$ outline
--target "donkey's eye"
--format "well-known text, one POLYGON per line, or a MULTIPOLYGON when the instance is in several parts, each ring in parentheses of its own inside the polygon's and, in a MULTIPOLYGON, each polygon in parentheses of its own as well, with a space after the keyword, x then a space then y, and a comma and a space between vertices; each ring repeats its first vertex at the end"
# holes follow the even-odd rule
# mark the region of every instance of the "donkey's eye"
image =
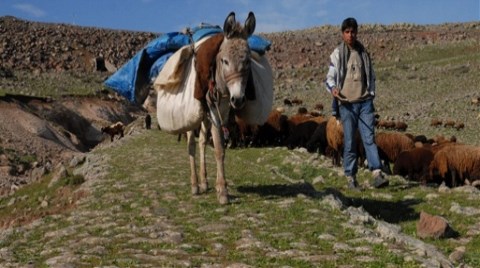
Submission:
POLYGON ((221 61, 224 65, 228 66, 229 64, 228 60, 226 59, 222 59, 221 61))

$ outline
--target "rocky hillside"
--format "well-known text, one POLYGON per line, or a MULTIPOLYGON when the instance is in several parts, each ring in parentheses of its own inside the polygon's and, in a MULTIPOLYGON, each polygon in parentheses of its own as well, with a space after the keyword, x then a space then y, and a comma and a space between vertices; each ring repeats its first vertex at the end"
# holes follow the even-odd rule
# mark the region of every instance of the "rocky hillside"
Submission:
MULTIPOLYGON (((19 175, 30 177, 35 168, 42 170, 56 162, 51 159, 62 154, 44 148, 45 136, 62 150, 87 151, 104 139, 100 131, 101 126, 113 121, 121 121, 127 124, 146 112, 128 104, 105 90, 102 82, 117 68, 121 67, 149 42, 161 34, 155 33, 124 31, 26 21, 12 17, 0 17, 0 96, 10 94, 0 100, 0 113, 3 117, 0 129, 0 176, 19 175), (83 122, 80 128, 66 120, 74 115, 78 116, 76 122, 83 122), (71 95, 83 95, 82 101, 71 101, 71 95), (24 116, 24 120, 11 120, 11 115, 24 116), (2 112, 12 108, 14 113, 2 112)), ((384 117, 408 120, 411 130, 423 134, 434 135, 433 131, 427 128, 430 117, 435 116, 444 119, 453 117, 468 124, 459 139, 474 143, 479 123, 475 119, 477 108, 468 105, 471 98, 479 95, 478 73, 480 69, 478 61, 478 41, 480 37, 480 22, 453 24, 429 25, 396 24, 392 25, 361 25, 360 38, 372 54, 377 70, 378 87, 382 90, 377 99, 377 108, 384 117), (404 96, 415 96, 410 101, 404 96), (437 94, 430 91, 439 89, 437 94)), ((304 105, 309 109, 318 102, 328 105, 330 97, 324 90, 323 82, 328 64, 328 56, 340 39, 339 27, 327 25, 309 29, 265 34, 258 33, 272 41, 272 46, 267 55, 274 71, 275 105, 283 105, 283 98, 297 97, 304 100, 304 105)), ((298 107, 286 107, 288 113, 294 113, 298 107)), ((449 131, 444 135, 460 134, 449 131)))
MULTIPOLYGON (((0 17, 0 78, 18 78, 14 83, 11 79, 0 79, 0 92, 5 91, 19 94, 36 95, 40 94, 50 96, 51 92, 44 92, 43 88, 47 87, 60 94, 75 90, 93 92, 102 88, 101 81, 129 60, 150 41, 158 37, 161 33, 135 32, 74 26, 63 24, 51 24, 26 21, 11 17, 0 17), (67 74, 79 81, 74 85, 63 77, 45 76, 53 72, 67 74), (41 81, 41 85, 29 91, 29 80, 41 81), (52 80, 59 80, 59 85, 55 84, 52 80), (24 76, 19 74, 26 71, 24 76)), ((441 51, 445 48, 456 50, 455 45, 465 53, 477 53, 480 36, 480 22, 450 23, 435 25, 396 24, 390 25, 360 25, 359 37, 368 49, 376 66, 400 68, 400 72, 407 69, 406 79, 418 78, 419 67, 414 64, 415 59, 422 59, 417 54, 425 49, 437 49, 439 54, 435 58, 450 57, 457 57, 448 51, 441 51)), ((328 56, 340 40, 339 26, 325 25, 303 30, 272 33, 267 34, 257 33, 272 41, 272 48, 267 54, 275 75, 274 86, 277 93, 276 98, 280 101, 286 97, 299 94, 308 100, 325 96, 301 93, 306 89, 323 92, 323 84, 328 64, 328 56)), ((465 68, 471 70, 478 67, 477 66, 450 66, 455 70, 465 68)), ((376 77, 381 80, 391 73, 390 69, 387 74, 376 77)), ((405 79, 397 75, 397 79, 405 79)), ((426 73, 420 76, 430 76, 426 73)))
POLYGON ((74 70, 78 71, 93 70, 93 63, 96 58, 105 58, 113 64, 118 66, 130 58, 150 40, 157 36, 152 33, 143 33, 79 27, 61 24, 51 24, 25 21, 12 17, 0 17, 0 58, 4 69, 27 70, 34 72, 59 71, 74 70))
MULTIPOLYGON (((63 24, 52 24, 33 22, 21 20, 14 17, 0 17, 0 54, 1 64, 4 69, 39 71, 94 70, 92 63, 98 58, 102 58, 117 68, 126 62, 151 40, 160 35, 155 33, 124 31, 82 27, 63 24)), ((409 48, 426 44, 441 44, 464 40, 480 40, 480 22, 457 24, 429 25, 396 24, 392 25, 361 25, 361 38, 365 45, 370 51, 375 61, 400 60, 396 52, 409 48)), ((272 41, 272 50, 267 54, 274 71, 305 68, 324 69, 329 54, 340 39, 338 27, 329 25, 303 30, 264 34, 258 33, 272 41)))

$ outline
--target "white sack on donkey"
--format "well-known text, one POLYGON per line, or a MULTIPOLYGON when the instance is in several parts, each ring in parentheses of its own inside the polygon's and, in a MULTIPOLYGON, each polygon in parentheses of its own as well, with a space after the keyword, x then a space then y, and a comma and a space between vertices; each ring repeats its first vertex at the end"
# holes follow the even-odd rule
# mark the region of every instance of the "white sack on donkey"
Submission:
MULTIPOLYGON (((207 91, 194 93, 203 85, 198 85, 198 76, 197 71, 202 71, 195 68, 199 61, 193 55, 193 49, 189 46, 185 46, 174 54, 166 63, 154 83, 154 87, 157 91, 157 119, 160 127, 163 131, 174 134, 182 133, 192 128, 198 128, 205 114, 202 105, 202 100, 208 92, 207 91)), ((247 97, 243 108, 236 110, 236 115, 241 118, 246 122, 253 125, 261 125, 266 121, 273 105, 273 77, 271 68, 266 57, 254 51, 251 51, 250 64, 251 80, 246 91, 253 90, 253 97, 247 97)), ((199 47, 201 47, 203 42, 209 43, 209 36, 196 43, 195 46, 196 53, 199 53, 199 47)), ((212 122, 217 125, 224 125, 224 118, 212 117, 221 120, 212 122)), ((207 70, 212 69, 208 65, 207 70)), ((212 74, 206 74, 207 78, 212 74)))

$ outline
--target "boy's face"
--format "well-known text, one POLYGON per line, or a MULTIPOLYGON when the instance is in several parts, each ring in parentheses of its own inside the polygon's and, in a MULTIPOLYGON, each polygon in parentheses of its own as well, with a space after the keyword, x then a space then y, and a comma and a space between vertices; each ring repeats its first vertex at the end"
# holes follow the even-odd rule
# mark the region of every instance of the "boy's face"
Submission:
POLYGON ((347 28, 342 32, 342 36, 345 43, 350 47, 352 47, 354 44, 356 40, 357 36, 357 31, 356 31, 352 28, 347 28))

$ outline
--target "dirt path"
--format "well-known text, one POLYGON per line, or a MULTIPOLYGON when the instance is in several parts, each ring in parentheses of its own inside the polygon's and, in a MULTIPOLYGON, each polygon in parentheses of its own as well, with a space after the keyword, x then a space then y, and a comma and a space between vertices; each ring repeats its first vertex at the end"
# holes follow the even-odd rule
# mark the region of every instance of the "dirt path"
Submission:
MULTIPOLYGON (((309 183, 272 173, 272 169, 282 172, 279 168, 261 164, 262 158, 285 153, 282 148, 229 152, 229 160, 243 166, 252 161, 255 168, 264 167, 259 176, 270 176, 268 185, 258 187, 245 180, 240 186, 229 180, 233 204, 219 207, 212 191, 202 196, 190 196, 185 144, 177 143, 175 137, 160 132, 135 129, 122 140, 103 144, 87 155, 85 162, 74 171, 85 176, 86 181, 77 191, 87 191, 87 196, 79 201, 73 211, 45 217, 25 226, 0 231, 0 266, 5 267, 82 267, 269 267, 285 266, 296 267, 368 267, 381 265, 419 267, 423 265, 450 267, 453 263, 433 246, 399 232, 397 227, 375 219, 362 209, 349 206, 350 202, 340 191, 328 189, 317 191, 309 183), (256 161, 241 154, 260 153, 256 161), (263 195, 269 191, 274 195, 263 195)), ((287 151, 287 157, 281 162, 318 163, 319 159, 293 151, 287 151)), ((329 165, 320 160, 320 165, 329 165)))

